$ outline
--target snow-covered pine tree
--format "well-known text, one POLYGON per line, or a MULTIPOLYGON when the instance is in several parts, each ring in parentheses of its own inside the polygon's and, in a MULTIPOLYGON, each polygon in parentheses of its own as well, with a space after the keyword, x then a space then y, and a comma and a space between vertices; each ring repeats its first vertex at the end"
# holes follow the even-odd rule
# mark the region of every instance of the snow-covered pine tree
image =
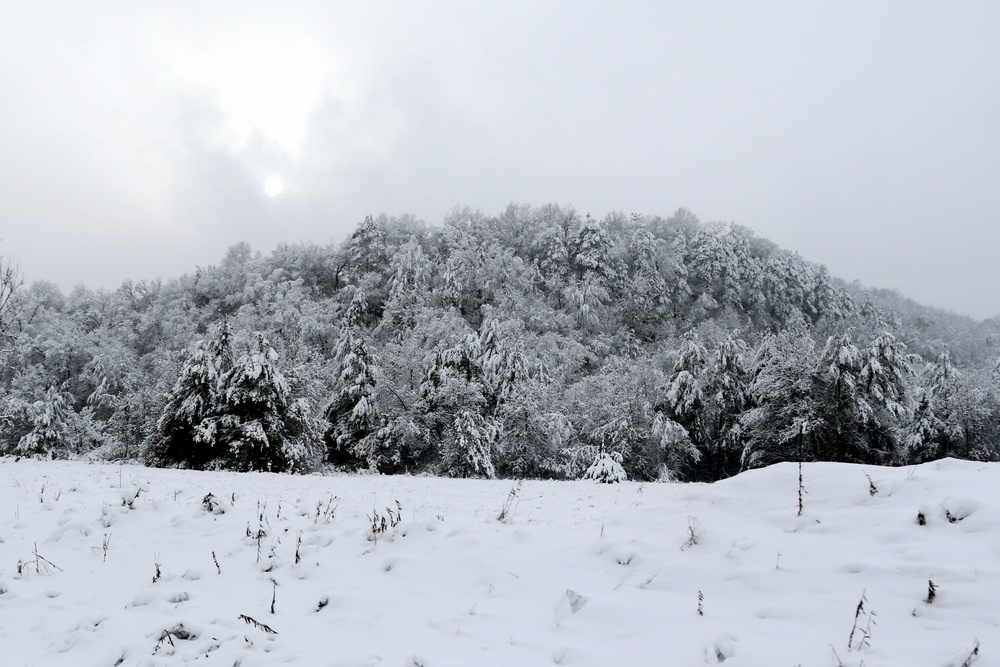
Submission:
POLYGON ((485 319, 480 329, 478 341, 479 357, 477 361, 481 372, 481 382, 483 386, 483 395, 486 400, 485 412, 489 415, 495 415, 504 399, 514 390, 516 385, 527 378, 527 364, 523 347, 519 342, 510 340, 503 334, 499 320, 495 317, 490 316, 485 319))
POLYGON ((895 420, 906 414, 904 390, 900 383, 908 369, 909 361, 900 345, 888 334, 880 335, 864 353, 854 345, 848 332, 829 337, 815 373, 822 388, 820 392, 820 419, 814 423, 813 432, 819 446, 819 459, 826 460, 865 463, 887 463, 897 453, 893 428, 895 420))
POLYGON ((593 275, 588 275, 584 280, 571 282, 563 288, 562 295, 567 310, 574 315, 578 326, 585 331, 592 331, 598 328, 601 321, 601 308, 611 298, 608 291, 593 275))
POLYGON ((860 378, 864 386, 864 391, 874 408, 886 410, 889 414, 898 419, 906 417, 908 413, 906 390, 908 377, 913 375, 912 364, 918 360, 915 356, 906 354, 906 345, 899 341, 891 334, 885 332, 873 340, 865 354, 864 364, 860 372, 860 378))
POLYGON ((328 461, 340 466, 356 467, 366 462, 367 457, 358 450, 363 440, 378 429, 379 415, 375 400, 374 359, 361 332, 360 324, 366 295, 358 288, 345 314, 335 352, 337 382, 334 395, 324 410, 324 418, 328 424, 325 436, 328 461))
POLYGON ((748 389, 749 375, 745 366, 746 344, 736 331, 727 336, 712 353, 710 365, 706 368, 703 385, 703 403, 705 407, 705 425, 707 435, 704 454, 706 458, 704 464, 714 479, 719 479, 736 474, 739 470, 739 461, 743 446, 743 436, 738 417, 748 408, 748 389))
POLYGON ((817 449, 812 431, 820 419, 820 393, 822 388, 816 376, 816 355, 812 339, 792 332, 784 332, 766 337, 758 350, 753 364, 748 392, 750 399, 749 408, 740 415, 739 422, 745 439, 741 459, 741 469, 761 467, 782 461, 798 460, 800 454, 798 436, 806 425, 805 458, 811 461, 816 455, 817 449))
POLYGON ((416 312, 426 304, 429 293, 429 283, 431 276, 431 265, 416 237, 412 236, 393 256, 390 265, 392 276, 391 285, 380 328, 392 330, 397 338, 401 337, 405 331, 413 328, 416 324, 416 312))
POLYGON ((923 388, 918 391, 917 404, 903 442, 904 449, 903 458, 908 463, 916 464, 934 460, 938 457, 945 429, 945 423, 937 417, 933 408, 931 394, 928 390, 923 388))
POLYGON ((618 272, 612 262, 611 253, 614 244, 604 226, 588 217, 572 245, 572 264, 576 272, 577 279, 582 281, 590 275, 595 283, 603 286, 607 285, 617 277, 618 272))
POLYGON ((294 442, 294 435, 300 426, 294 422, 298 416, 292 409, 287 382, 276 365, 278 355, 261 332, 257 332, 254 346, 236 361, 231 369, 222 379, 223 397, 219 422, 227 449, 227 461, 238 470, 249 470, 279 472, 284 471, 295 465, 301 449, 294 442))
POLYGON ((632 426, 631 420, 627 417, 616 417, 600 425, 589 434, 591 441, 597 443, 597 453, 593 462, 584 473, 583 479, 594 479, 599 482, 610 483, 624 481, 627 475, 623 465, 625 455, 639 439, 639 435, 632 426))
MULTIPOLYGON (((706 436, 704 407, 705 399, 703 383, 703 375, 708 363, 708 352, 702 344, 696 332, 690 330, 684 337, 672 374, 667 384, 665 398, 671 418, 685 428, 694 446, 704 453, 706 442, 706 436)), ((697 468, 695 474, 696 479, 698 475, 697 468)))
POLYGON ((364 339, 348 333, 339 343, 337 352, 339 372, 337 392, 325 410, 324 417, 329 424, 326 436, 328 462, 353 468, 369 458, 361 450, 362 442, 378 428, 380 419, 374 393, 376 382, 373 372, 373 360, 364 339))
POLYGON ((662 328, 670 303, 667 283, 662 274, 657 259, 657 241, 647 227, 641 227, 634 232, 628 246, 628 253, 630 264, 626 286, 622 295, 623 303, 621 307, 623 322, 632 329, 641 340, 650 340, 655 338, 662 328))
POLYGON ((702 458, 702 454, 692 443, 687 431, 679 424, 671 419, 661 412, 656 412, 653 419, 651 433, 657 441, 664 459, 658 478, 662 480, 672 480, 678 478, 678 472, 696 463, 702 458))
POLYGON ((628 478, 622 464, 622 457, 620 453, 616 452, 612 452, 600 451, 595 460, 583 475, 583 479, 589 479, 604 483, 615 483, 624 481, 628 478))
POLYGON ((959 389, 959 373, 951 363, 950 356, 947 349, 940 353, 935 363, 928 364, 925 372, 926 384, 916 389, 917 398, 916 405, 905 436, 903 458, 907 463, 920 463, 953 455, 962 439, 963 426, 955 415, 955 399, 959 389))
POLYGON ((387 252, 385 232, 372 216, 368 215, 357 227, 350 237, 349 252, 352 273, 359 277, 370 272, 383 272, 386 266, 387 252))
POLYGON ((216 330, 216 338, 211 342, 199 341, 189 354, 173 387, 167 396, 167 401, 146 457, 153 465, 184 465, 195 468, 202 468, 211 460, 225 453, 217 445, 216 419, 219 410, 220 384, 219 366, 224 363, 224 356, 228 351, 228 326, 216 330), (224 334, 227 341, 225 345, 219 343, 219 334, 224 334))
POLYGON ((32 429, 20 439, 16 448, 17 452, 23 454, 48 454, 59 453, 67 448, 67 418, 69 409, 67 402, 68 394, 51 384, 46 391, 44 399, 35 402, 32 407, 32 429))
POLYGON ((459 477, 482 477, 490 479, 495 478, 496 474, 492 458, 492 450, 501 435, 502 430, 498 422, 490 418, 485 418, 477 414, 464 410, 457 414, 453 422, 452 437, 445 447, 444 461, 448 475, 459 477))
POLYGON ((505 477, 550 477, 565 475, 565 465, 560 456, 573 436, 573 425, 563 414, 556 412, 545 412, 545 408, 552 406, 555 397, 561 388, 558 384, 543 382, 535 377, 518 383, 517 387, 501 405, 497 417, 503 425, 503 436, 493 451, 493 459, 498 475, 505 477))

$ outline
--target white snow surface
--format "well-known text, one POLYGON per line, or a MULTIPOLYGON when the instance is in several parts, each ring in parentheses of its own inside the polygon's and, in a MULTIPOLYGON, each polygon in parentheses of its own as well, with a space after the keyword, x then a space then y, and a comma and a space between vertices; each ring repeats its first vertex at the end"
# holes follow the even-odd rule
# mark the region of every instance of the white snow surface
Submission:
POLYGON ((582 665, 879 666, 1000 666, 1000 465, 951 460, 897 469, 809 463, 804 467, 805 513, 797 518, 797 465, 781 464, 710 485, 524 481, 503 522, 497 520, 513 482, 398 476, 305 476, 182 471, 78 462, 0 459, 0 658, 3 665, 303 665, 359 667, 582 665), (371 516, 387 519, 387 530, 373 541, 371 516), (866 597, 851 648, 847 646, 862 593, 866 597), (208 512, 202 499, 211 492, 220 503, 208 512), (938 587, 934 601, 927 603, 929 579, 938 587), (391 527, 398 500, 401 520, 391 527), (878 489, 871 496, 867 473, 878 489))

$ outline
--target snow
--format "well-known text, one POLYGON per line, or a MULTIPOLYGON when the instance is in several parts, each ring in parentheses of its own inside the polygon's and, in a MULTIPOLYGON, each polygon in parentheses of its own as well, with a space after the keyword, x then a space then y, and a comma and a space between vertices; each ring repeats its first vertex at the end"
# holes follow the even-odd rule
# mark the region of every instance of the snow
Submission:
POLYGON ((832 464, 805 465, 805 515, 797 517, 797 466, 785 463, 710 485, 524 481, 503 522, 496 520, 512 488, 511 481, 395 476, 312 476, 186 471, 0 458, 0 647, 5 665, 300 665, 349 666, 571 665, 882 666, 961 666, 980 641, 976 667, 1000 665, 1000 509, 1000 465, 950 460, 898 469, 832 464), (850 650, 848 644, 862 594, 865 601, 850 650), (938 588, 933 603, 927 602, 929 580, 938 588), (870 496, 868 474, 878 491, 870 496))

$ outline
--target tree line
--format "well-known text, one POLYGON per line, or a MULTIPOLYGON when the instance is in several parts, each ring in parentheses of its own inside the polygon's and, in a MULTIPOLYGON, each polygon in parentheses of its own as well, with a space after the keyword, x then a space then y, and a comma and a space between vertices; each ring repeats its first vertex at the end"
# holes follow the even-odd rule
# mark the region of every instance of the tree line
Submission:
POLYGON ((669 217, 610 214, 598 220, 564 207, 512 205, 496 216, 461 207, 432 227, 410 216, 365 218, 341 244, 283 244, 265 257, 244 243, 231 247, 221 262, 169 281, 128 281, 112 292, 78 287, 68 294, 44 280, 24 287, 8 261, 0 288, 0 453, 138 460, 153 465, 244 470, 307 471, 331 466, 343 469, 491 477, 579 478, 595 461, 616 462, 631 479, 714 480, 783 460, 819 460, 901 465, 949 456, 997 461, 1000 420, 997 320, 982 322, 923 307, 885 290, 864 290, 732 223, 704 223, 682 208, 669 217))

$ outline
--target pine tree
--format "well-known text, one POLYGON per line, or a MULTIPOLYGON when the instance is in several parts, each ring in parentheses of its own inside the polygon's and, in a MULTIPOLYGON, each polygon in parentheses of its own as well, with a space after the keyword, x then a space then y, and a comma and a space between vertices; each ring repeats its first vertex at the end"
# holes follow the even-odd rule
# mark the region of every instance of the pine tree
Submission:
POLYGON ((364 339, 347 334, 338 346, 338 365, 340 369, 337 392, 325 410, 324 417, 330 425, 327 431, 327 458, 331 463, 354 468, 366 458, 361 450, 362 443, 379 427, 379 414, 374 393, 376 382, 372 371, 373 361, 364 339))
POLYGON ((601 308, 610 298, 608 290, 591 275, 581 281, 570 282, 563 290, 563 297, 568 311, 574 315, 578 326, 585 331, 592 331, 598 328, 601 321, 601 308))
POLYGON ((22 454, 50 454, 64 452, 67 448, 67 420, 69 409, 67 402, 67 394, 54 386, 49 386, 44 399, 35 402, 32 407, 33 416, 32 423, 32 429, 19 440, 16 450, 22 454))
POLYGON ((483 386, 483 394, 486 401, 485 412, 490 415, 495 415, 504 400, 514 391, 517 384, 527 378, 527 366, 523 346, 506 338, 502 333, 499 320, 494 317, 487 317, 480 329, 478 341, 479 356, 477 360, 481 373, 481 382, 483 386))
MULTIPOLYGON (((666 388, 665 399, 671 418, 685 428, 691 441, 698 450, 704 454, 706 450, 705 396, 704 392, 703 375, 708 362, 708 354, 696 333, 692 331, 685 335, 666 388)), ((697 467, 695 473, 696 478, 700 472, 697 467)))
POLYGON ((429 288, 431 265, 415 236, 411 237, 391 259, 392 282, 380 327, 392 330, 398 338, 403 336, 405 331, 414 327, 418 310, 426 305, 429 295, 429 288))
POLYGON ((572 244, 572 263, 575 269, 578 280, 582 281, 589 276, 597 284, 606 286, 617 277, 618 272, 613 265, 610 252, 614 245, 609 236, 606 229, 598 222, 591 220, 588 215, 587 220, 572 244))
POLYGON ((494 420, 463 410, 457 414, 454 420, 452 438, 446 448, 444 460, 448 474, 459 477, 482 477, 490 479, 495 478, 496 474, 492 458, 492 451, 502 432, 500 425, 494 420))
POLYGON ((955 401, 959 391, 959 373, 952 364, 948 351, 944 350, 933 364, 929 364, 926 372, 927 384, 917 389, 917 403, 905 437, 903 458, 910 463, 920 463, 956 454, 961 447, 963 430, 960 420, 956 418, 955 401))
POLYGON ((710 368, 706 369, 704 386, 705 426, 706 430, 705 465, 713 479, 720 479, 735 474, 739 471, 739 460, 743 445, 743 434, 738 417, 748 408, 748 385, 749 377, 743 361, 747 350, 746 343, 738 337, 738 332, 734 332, 722 341, 712 355, 710 368))
POLYGON ((907 378, 913 374, 912 365, 916 358, 905 353, 906 346, 889 333, 884 333, 872 341, 866 353, 860 376, 868 400, 874 408, 884 410, 897 419, 905 418, 908 414, 907 399, 907 378))
POLYGON ((359 277, 369 272, 383 272, 386 266, 387 258, 387 250, 385 236, 385 232, 370 214, 360 223, 352 234, 350 241, 349 250, 353 273, 359 277))
POLYGON ((219 423, 223 431, 229 461, 235 469, 278 472, 285 471, 295 463, 287 438, 297 429, 290 423, 292 416, 288 384, 276 365, 278 355, 263 335, 257 332, 254 346, 234 363, 233 368, 221 379, 224 390, 219 423))
POLYGON ((217 417, 219 413, 220 385, 220 366, 225 366, 230 358, 228 326, 224 324, 217 329, 211 342, 199 341, 188 356, 177 379, 167 397, 167 401, 157 425, 157 430, 146 458, 155 465, 185 465, 195 468, 203 468, 208 461, 225 453, 217 441, 217 417))
POLYGON ((247 353, 233 362, 231 335, 227 322, 217 325, 209 341, 199 341, 192 350, 170 392, 147 456, 150 462, 157 465, 183 465, 199 469, 212 465, 246 470, 283 471, 300 464, 309 453, 304 434, 310 430, 307 403, 291 400, 288 383, 276 365, 277 354, 260 332, 255 335, 254 343, 247 353))
POLYGON ((624 301, 621 308, 623 322, 632 329, 641 340, 650 340, 655 338, 667 315, 670 302, 667 283, 660 270, 656 255, 656 240, 647 228, 640 228, 633 234, 628 247, 628 251, 631 262, 631 271, 622 297, 624 301))
POLYGON ((741 466, 743 470, 799 458, 801 444, 806 445, 805 458, 809 460, 818 457, 813 428, 820 422, 820 397, 822 389, 816 374, 816 358, 813 340, 793 332, 784 332, 766 338, 758 350, 752 368, 748 390, 750 401, 748 409, 739 416, 739 423, 745 439, 741 459, 741 466), (797 439, 804 433, 805 443, 797 439))
POLYGON ((660 471, 659 478, 677 479, 678 472, 693 464, 697 464, 702 457, 702 453, 693 444, 687 431, 679 424, 660 412, 656 412, 652 424, 651 433, 656 440, 664 458, 663 465, 666 469, 660 471))
POLYGON ((627 477, 626 473, 622 465, 622 458, 620 453, 600 451, 594 461, 584 474, 582 479, 589 479, 608 484, 625 481, 627 477))
POLYGON ((364 294, 359 288, 355 293, 345 315, 335 352, 337 375, 337 388, 333 397, 324 410, 324 418, 328 424, 325 436, 328 462, 347 467, 356 467, 366 461, 370 465, 375 465, 375 461, 360 450, 362 442, 378 428, 379 414, 375 400, 374 360, 361 333, 360 322, 363 314, 364 294))

